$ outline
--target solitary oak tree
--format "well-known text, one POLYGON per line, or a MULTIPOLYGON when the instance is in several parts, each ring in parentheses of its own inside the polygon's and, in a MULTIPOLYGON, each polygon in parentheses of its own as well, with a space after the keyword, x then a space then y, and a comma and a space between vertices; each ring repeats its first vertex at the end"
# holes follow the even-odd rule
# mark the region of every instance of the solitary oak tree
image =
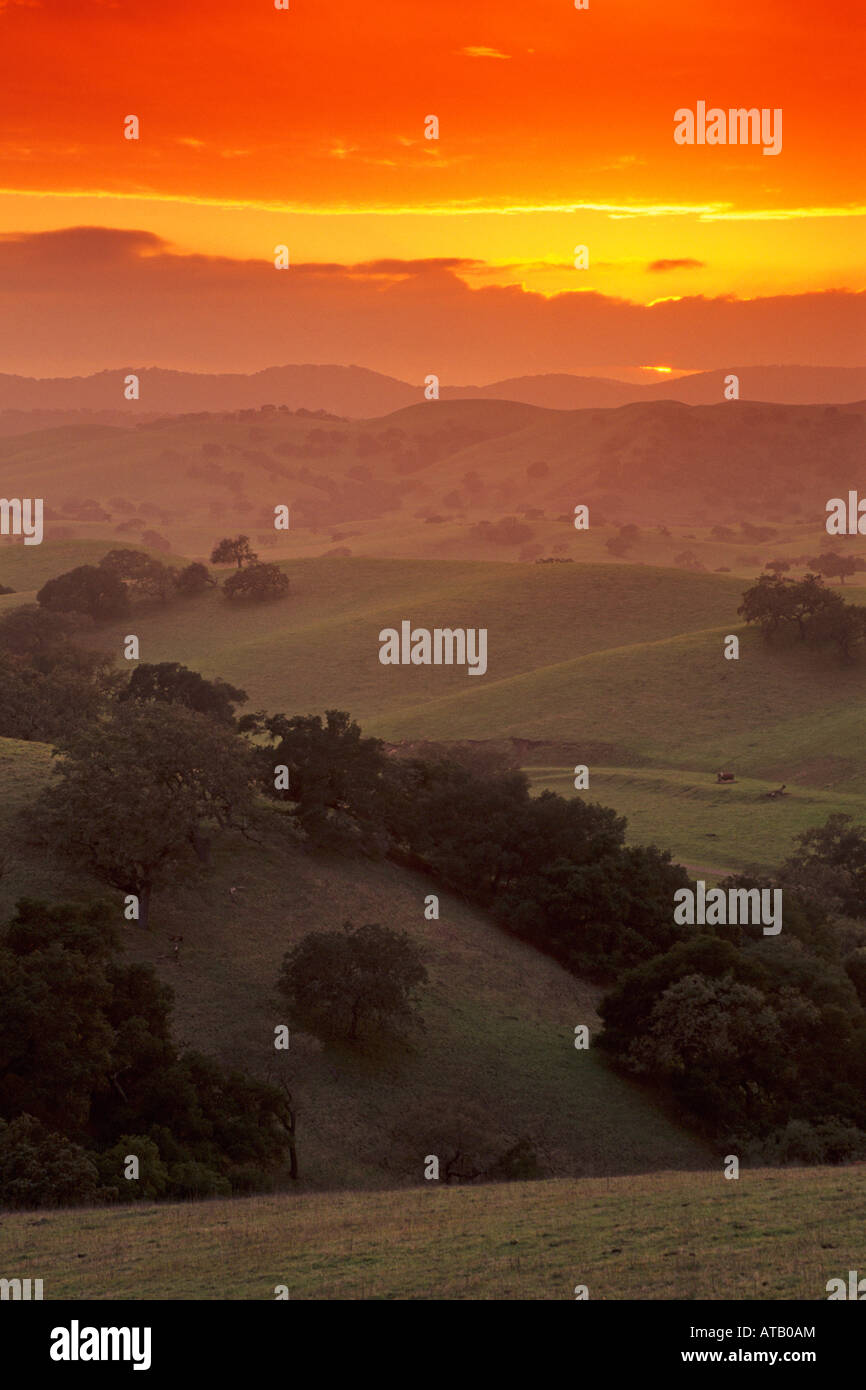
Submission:
POLYGON ((247 535, 239 535, 233 538, 224 538, 215 545, 210 558, 211 564, 223 564, 236 563, 239 570, 246 564, 255 564, 259 558, 252 549, 247 535))
POLYGON ((407 935, 374 923, 355 928, 347 922, 342 932, 311 932, 286 955, 277 985, 299 1023, 321 1038, 357 1042, 361 1034, 393 1032, 397 1024, 411 1022, 415 1017, 416 990, 428 979, 420 950, 407 935))

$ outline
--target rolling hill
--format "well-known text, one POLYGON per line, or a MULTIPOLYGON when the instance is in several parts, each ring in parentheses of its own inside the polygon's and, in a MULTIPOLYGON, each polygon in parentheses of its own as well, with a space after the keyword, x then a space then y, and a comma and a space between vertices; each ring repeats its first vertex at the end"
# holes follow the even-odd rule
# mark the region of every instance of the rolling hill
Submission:
MULTIPOLYGON (((234 605, 215 590, 195 599, 137 609, 134 618, 102 626, 89 639, 120 654, 123 635, 134 629, 145 661, 174 660, 247 689, 251 707, 302 713, 336 706, 350 711, 368 731, 392 740, 521 738, 602 749, 607 766, 657 765, 713 771, 732 763, 740 774, 851 791, 864 789, 859 740, 862 668, 798 645, 768 645, 736 615, 744 586, 736 577, 624 565, 516 566, 506 563, 338 558, 281 562, 291 584, 290 596, 275 604, 234 605), (485 627, 488 631, 488 670, 483 677, 468 677, 465 667, 383 667, 379 661, 379 632, 406 619, 421 627, 485 627), (724 636, 731 631, 741 635, 740 661, 723 659, 724 636)), ((14 547, 18 593, 0 599, 0 610, 28 600, 47 574, 96 557, 96 548, 14 547)))
MULTIPOLYGON (((513 401, 440 400, 407 406, 375 420, 352 421, 277 410, 171 416, 120 426, 96 423, 68 425, 0 438, 0 464, 7 496, 42 496, 49 539, 99 536, 134 543, 150 530, 177 553, 199 553, 228 525, 255 534, 256 544, 284 555, 356 545, 371 555, 460 553, 480 558, 532 559, 548 553, 573 556, 579 543, 593 544, 602 526, 636 525, 668 539, 663 559, 637 549, 631 558, 670 564, 689 547, 689 532, 723 523, 730 531, 727 547, 716 545, 711 564, 732 566, 746 555, 760 563, 766 546, 784 528, 804 527, 820 541, 828 499, 866 485, 866 405, 772 405, 743 401, 691 406, 664 400, 600 410, 552 410, 513 401), (282 503, 291 509, 291 533, 274 532, 274 507, 282 503), (590 531, 574 532, 574 509, 579 503, 590 506, 590 531), (521 527, 497 531, 496 524, 516 514, 521 527)), ((833 543, 862 555, 862 537, 841 537, 833 543)), ((803 539, 794 554, 809 554, 803 539)))
MULTIPOLYGON (((766 643, 736 615, 744 584, 735 577, 620 564, 527 566, 504 563, 336 558, 282 562, 292 587, 288 599, 274 604, 235 606, 213 590, 200 598, 137 609, 133 618, 95 629, 86 639, 119 655, 127 632, 139 636, 143 661, 179 661, 209 677, 219 676, 248 691, 250 709, 303 713, 346 708, 368 732, 394 743, 436 740, 517 740, 535 784, 571 794, 575 763, 591 767, 591 795, 630 818, 630 838, 670 847, 683 863, 721 869, 776 865, 789 852, 793 836, 838 809, 866 818, 866 779, 861 758, 863 665, 842 665, 829 651, 766 643), (478 678, 457 667, 383 667, 379 661, 379 632, 407 618, 416 626, 487 627, 488 671, 478 678), (733 631, 741 637, 740 661, 723 659, 724 637, 733 631), (761 793, 787 782, 790 796, 769 806, 761 793), (736 786, 716 787, 715 771, 723 766, 736 772, 736 786)), ((33 598, 33 589, 53 572, 99 557, 100 546, 68 544, 7 550, 17 566, 10 575, 19 592, 0 598, 0 612, 33 598)))

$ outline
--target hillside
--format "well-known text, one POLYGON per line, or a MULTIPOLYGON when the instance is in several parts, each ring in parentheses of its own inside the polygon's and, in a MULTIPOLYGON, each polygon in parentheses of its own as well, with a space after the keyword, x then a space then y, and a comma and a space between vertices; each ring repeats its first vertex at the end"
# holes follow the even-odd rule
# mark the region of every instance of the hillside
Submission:
MULTIPOLYGON (((665 399, 610 409, 552 410, 513 401, 444 400, 412 404, 377 419, 358 421, 274 409, 172 416, 120 426, 101 423, 63 425, 0 438, 0 463, 7 495, 44 498, 48 539, 101 538, 135 543, 150 530, 177 553, 204 553, 227 526, 251 532, 258 546, 281 556, 324 553, 337 547, 364 554, 509 559, 592 556, 625 523, 642 529, 629 559, 669 565, 694 547, 696 528, 729 527, 728 540, 699 548, 698 559, 710 568, 761 564, 784 541, 789 556, 807 555, 825 544, 826 501, 864 484, 866 405, 772 405, 743 401, 689 406, 665 399), (291 532, 274 532, 274 506, 290 507, 291 532), (574 508, 590 506, 590 531, 574 531, 574 508), (495 529, 508 516, 521 518, 520 529, 495 529)), ((862 537, 841 537, 833 543, 861 555, 862 537)))
MULTIPOLYGON (((596 1175, 706 1166, 707 1150, 664 1115, 641 1089, 613 1075, 592 1052, 574 1049, 574 1026, 584 1023, 596 1032, 599 991, 571 977, 551 960, 502 932, 452 894, 440 892, 440 920, 424 920, 424 898, 436 885, 392 865, 306 852, 295 847, 273 810, 265 817, 259 846, 237 837, 221 843, 209 873, 185 864, 183 874, 155 896, 151 932, 124 926, 128 958, 151 964, 176 992, 175 1036, 186 1045, 255 1075, 288 1081, 297 1104, 301 1188, 369 1188, 418 1183, 426 1154, 453 1152, 453 1145, 499 1156, 525 1136, 533 1142, 543 1172, 552 1176, 596 1175), (338 929, 345 921, 386 923, 424 945, 430 979, 423 1005, 424 1030, 409 1050, 380 1058, 322 1046, 313 1037, 293 1031, 289 1053, 274 1053, 274 1026, 287 1020, 274 990, 282 958, 291 945, 312 930, 338 929), (175 962, 169 937, 182 935, 181 957, 175 962)), ((0 740, 0 831, 9 865, 0 882, 0 907, 4 921, 21 895, 91 897, 121 900, 108 889, 45 858, 30 841, 22 812, 51 775, 47 748, 0 740)))
POLYGON ((866 790, 859 751, 862 738, 862 713, 856 702, 862 696, 863 676, 860 666, 841 667, 823 652, 768 649, 757 634, 734 623, 699 632, 592 653, 497 681, 474 683, 476 689, 441 696, 423 708, 405 708, 373 720, 372 728, 393 738, 479 738, 490 732, 550 741, 577 737, 588 749, 603 744, 605 764, 634 764, 643 761, 712 772, 731 765, 740 775, 855 790, 866 790), (721 655, 726 632, 740 632, 740 661, 727 663, 721 655))
MULTIPOLYGON (((276 605, 233 606, 215 591, 193 601, 136 615, 136 628, 147 660, 181 660, 206 674, 218 674, 247 688, 253 707, 320 709, 338 700, 366 724, 374 720, 381 731, 401 736, 404 723, 420 717, 430 737, 462 736, 462 729, 445 736, 438 710, 443 701, 470 712, 491 699, 502 682, 521 678, 541 681, 562 663, 634 644, 666 640, 733 619, 741 591, 735 580, 713 576, 686 576, 658 570, 642 573, 622 567, 524 567, 451 561, 440 563, 339 559, 288 562, 281 566, 292 583, 289 599, 276 605), (460 667, 383 667, 379 660, 379 631, 408 617, 417 626, 487 627, 489 667, 484 678, 472 678, 460 667)), ((520 732, 528 711, 519 708, 473 727, 471 736, 494 737, 501 733, 520 732)), ((573 736, 574 702, 560 709, 559 731, 573 736)), ((120 625, 103 627, 99 637, 120 640, 120 625)))
POLYGON ((852 1167, 741 1171, 739 1181, 725 1181, 720 1171, 453 1188, 428 1185, 408 1191, 277 1197, 86 1211, 6 1215, 0 1236, 4 1265, 22 1277, 43 1277, 45 1299, 274 1299, 276 1285, 286 1285, 291 1300, 573 1300, 575 1285, 586 1284, 590 1300, 825 1300, 827 1282, 856 1265, 866 1210, 866 1165, 852 1167))
MULTIPOLYGON (((586 749, 584 761, 618 767, 650 764, 712 773, 731 764, 739 775, 852 792, 866 791, 859 749, 861 667, 841 665, 830 653, 767 644, 736 615, 744 585, 735 577, 612 564, 551 566, 333 558, 283 562, 292 587, 289 598, 276 604, 235 606, 214 591, 196 599, 137 610, 134 620, 100 627, 89 639, 120 654, 122 636, 134 629, 145 661, 178 661, 209 676, 221 676, 248 691, 250 707, 295 713, 347 708, 365 729, 389 740, 522 738, 586 749), (460 667, 383 667, 379 661, 379 631, 408 618, 416 626, 487 627, 489 668, 483 677, 471 677, 460 667), (728 632, 741 634, 740 661, 724 661, 721 651, 728 632)), ((19 584, 27 583, 28 566, 44 580, 46 568, 61 569, 74 558, 74 551, 15 547, 19 584)), ((33 596, 23 589, 0 600, 0 611, 33 596)))

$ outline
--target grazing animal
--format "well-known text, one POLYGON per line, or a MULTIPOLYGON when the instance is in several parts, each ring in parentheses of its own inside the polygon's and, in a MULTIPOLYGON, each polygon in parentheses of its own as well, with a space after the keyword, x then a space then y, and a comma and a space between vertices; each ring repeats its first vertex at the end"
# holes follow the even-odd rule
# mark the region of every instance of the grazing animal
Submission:
POLYGON ((720 770, 717 773, 717 783, 730 783, 736 781, 734 773, 720 770))
POLYGON ((776 790, 772 790, 764 794, 767 799, 776 799, 787 794, 786 791, 786 784, 782 784, 782 786, 776 790))

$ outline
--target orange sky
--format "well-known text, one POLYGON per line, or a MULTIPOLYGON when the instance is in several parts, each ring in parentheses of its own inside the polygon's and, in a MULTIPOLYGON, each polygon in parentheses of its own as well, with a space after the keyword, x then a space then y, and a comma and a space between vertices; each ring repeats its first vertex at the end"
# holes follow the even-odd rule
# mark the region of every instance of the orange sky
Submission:
POLYGON ((457 273, 473 289, 506 284, 547 297, 589 292, 642 304, 695 296, 757 297, 829 290, 864 291, 863 22, 856 5, 835 0, 742 0, 719 7, 682 0, 591 0, 585 12, 568 0, 330 0, 290 0, 290 11, 276 11, 271 0, 61 0, 0 0, 0 231, 9 237, 84 225, 153 233, 176 251, 259 263, 285 241, 295 265, 454 257, 465 262, 457 273), (783 110, 783 152, 770 158, 758 147, 677 146, 673 141, 674 111, 700 100, 719 107, 769 107, 783 110), (142 122, 139 141, 122 139, 123 119, 133 113, 142 122), (590 269, 573 268, 574 246, 589 246, 590 269), (422 138, 429 113, 441 122, 438 142, 422 138))

